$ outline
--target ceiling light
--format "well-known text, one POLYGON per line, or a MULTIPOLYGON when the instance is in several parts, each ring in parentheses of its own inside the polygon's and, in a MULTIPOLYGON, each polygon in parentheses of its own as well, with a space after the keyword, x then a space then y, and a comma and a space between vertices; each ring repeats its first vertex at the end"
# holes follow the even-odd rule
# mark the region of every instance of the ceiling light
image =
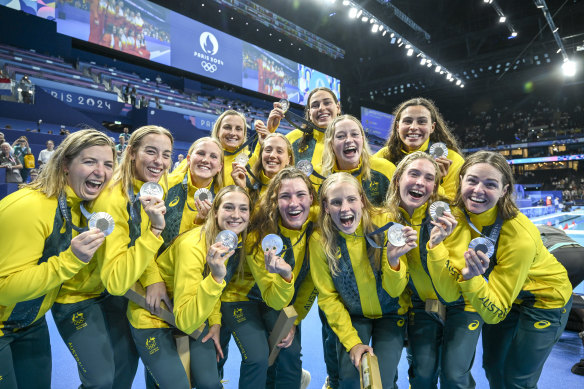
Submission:
POLYGON ((387 32, 387 30, 384 30, 382 34, 382 36, 385 36, 387 32))
POLYGON ((349 13, 349 17, 352 18, 356 18, 357 12, 358 12, 357 8, 354 8, 354 7, 350 9, 349 13))
POLYGON ((441 68, 440 64, 439 66, 438 64, 435 69, 435 72, 440 72, 441 68))
POLYGON ((420 63, 421 65, 425 65, 426 63, 426 59, 424 58, 423 57, 420 61, 420 63))
POLYGON ((344 6, 348 6, 350 4, 349 0, 344 0, 343 3, 344 6))
POLYGON ((412 56, 413 54, 413 49, 409 48, 411 49, 408 49, 407 54, 407 56, 412 56))
POLYGON ((376 24, 375 23, 372 27, 372 29, 371 29, 373 33, 377 33, 379 29, 379 26, 376 24))
POLYGON ((576 63, 570 60, 566 60, 562 65, 562 69, 565 76, 572 77, 576 74, 576 63))
POLYGON ((499 19, 500 24, 501 23, 505 23, 506 19, 506 18, 505 16, 501 16, 499 19))
POLYGON ((362 22, 367 22, 369 20, 367 16, 363 16, 361 19, 362 22))

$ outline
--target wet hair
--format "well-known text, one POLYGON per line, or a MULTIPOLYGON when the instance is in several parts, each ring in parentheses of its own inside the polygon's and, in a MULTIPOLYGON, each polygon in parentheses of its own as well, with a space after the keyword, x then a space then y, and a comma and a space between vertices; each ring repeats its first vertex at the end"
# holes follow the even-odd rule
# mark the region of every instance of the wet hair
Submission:
MULTIPOLYGON (((328 200, 328 192, 333 185, 342 184, 353 186, 357 191, 363 204, 361 224, 364 234, 371 233, 377 229, 372 220, 371 216, 378 211, 370 203, 361 185, 356 178, 345 172, 339 172, 331 175, 324 181, 320 189, 319 200, 321 211, 319 218, 319 226, 321 233, 321 241, 329 267, 331 274, 335 275, 339 273, 339 266, 337 237, 339 230, 329 213, 325 211, 328 200)), ((382 249, 376 249, 371 246, 368 249, 368 256, 373 269, 378 270, 381 268, 382 249)), ((383 237, 378 234, 371 238, 380 246, 383 246, 383 237)))
POLYGON ((519 210, 514 201, 514 187, 515 183, 512 170, 507 161, 502 155, 496 152, 486 151, 479 151, 467 157, 460 171, 460 177, 461 181, 458 186, 457 193, 455 199, 455 203, 460 209, 464 209, 461 192, 462 181, 468 169, 474 165, 483 163, 488 164, 500 172, 502 176, 502 187, 508 186, 505 194, 497 201, 498 213, 503 220, 508 220, 517 216, 519 210))
MULTIPOLYGON (((44 165, 35 181, 27 185, 22 186, 43 192, 48 197, 57 197, 63 191, 67 184, 67 180, 65 168, 70 166, 71 162, 84 150, 90 147, 97 146, 107 146, 111 148, 112 154, 112 161, 114 168, 117 159, 116 156, 115 145, 107 135, 94 129, 84 129, 73 133, 67 136, 55 150, 48 162, 44 165)), ((107 183, 102 186, 105 187, 107 183)))
MULTIPOLYGON (((127 198, 127 189, 132 186, 135 172, 134 171, 135 162, 132 158, 137 152, 146 136, 154 134, 157 135, 164 135, 168 137, 171 143, 172 148, 174 141, 172 134, 166 129, 162 127, 153 125, 148 125, 139 128, 133 132, 128 141, 126 150, 123 154, 121 162, 118 168, 114 174, 113 184, 122 183, 122 191, 127 198)), ((168 171, 170 166, 164 171, 163 176, 166 182, 168 171)))
POLYGON ((416 151, 404 157, 397 166, 393 176, 386 196, 385 207, 391 214, 393 218, 397 221, 403 222, 403 218, 399 209, 401 203, 401 199, 399 183, 404 173, 410 165, 412 163, 417 160, 422 159, 430 161, 434 167, 435 171, 435 181, 433 191, 427 203, 431 203, 438 200, 438 190, 441 178, 439 166, 432 156, 422 151, 416 151))
POLYGON ((394 110, 393 114, 395 117, 391 127, 391 133, 385 145, 387 148, 383 156, 385 158, 397 165, 405 155, 402 151, 404 145, 399 135, 398 129, 402 114, 405 109, 411 106, 422 106, 430 112, 431 122, 436 124, 434 130, 429 137, 430 141, 434 143, 439 142, 445 143, 448 149, 452 150, 461 155, 463 155, 454 136, 450 131, 445 121, 433 101, 424 98, 418 97, 403 102, 394 110))
POLYGON ((254 241, 249 246, 255 251, 259 246, 259 240, 268 233, 277 233, 278 229, 278 224, 281 219, 278 204, 278 197, 283 180, 301 179, 307 187, 308 193, 312 196, 313 200, 311 205, 315 204, 317 200, 317 194, 312 184, 306 174, 292 166, 288 166, 279 171, 271 180, 265 193, 261 198, 260 202, 251 219, 249 228, 250 232, 256 232, 254 241))
POLYGON ((360 121, 352 115, 339 115, 329 125, 325 133, 324 144, 324 148, 322 156, 322 175, 326 177, 331 174, 336 162, 337 158, 334 152, 333 147, 334 136, 336 131, 336 125, 341 121, 346 120, 350 120, 357 124, 363 140, 363 145, 360 158, 362 176, 362 180, 370 180, 371 178, 370 159, 372 154, 371 153, 363 127, 360 121))

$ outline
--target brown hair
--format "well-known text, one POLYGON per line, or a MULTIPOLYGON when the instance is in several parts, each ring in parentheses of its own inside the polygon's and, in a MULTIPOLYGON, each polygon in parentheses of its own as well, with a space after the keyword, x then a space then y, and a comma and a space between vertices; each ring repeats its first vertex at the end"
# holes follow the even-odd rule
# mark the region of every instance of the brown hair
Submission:
MULTIPOLYGON (((320 91, 325 91, 329 93, 332 97, 335 103, 339 109, 339 115, 341 111, 340 103, 337 97, 333 91, 329 88, 325 87, 317 87, 310 92, 307 98, 307 102, 304 108, 304 114, 306 120, 311 121, 310 116, 310 103, 312 96, 316 93, 320 91)), ((308 133, 304 132, 301 140, 299 143, 299 149, 301 150, 305 148, 313 137, 313 132, 308 133)))

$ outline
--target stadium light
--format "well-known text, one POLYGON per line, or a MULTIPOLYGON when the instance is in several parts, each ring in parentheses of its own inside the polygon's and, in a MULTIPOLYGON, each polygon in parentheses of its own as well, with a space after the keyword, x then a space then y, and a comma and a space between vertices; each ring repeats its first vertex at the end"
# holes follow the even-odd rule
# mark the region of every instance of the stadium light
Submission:
POLYGON ((568 77, 572 77, 575 76, 576 72, 576 65, 575 61, 567 60, 562 65, 563 74, 568 77))
POLYGON ((351 8, 349 12, 349 17, 353 19, 356 18, 357 12, 358 12, 357 8, 351 8))

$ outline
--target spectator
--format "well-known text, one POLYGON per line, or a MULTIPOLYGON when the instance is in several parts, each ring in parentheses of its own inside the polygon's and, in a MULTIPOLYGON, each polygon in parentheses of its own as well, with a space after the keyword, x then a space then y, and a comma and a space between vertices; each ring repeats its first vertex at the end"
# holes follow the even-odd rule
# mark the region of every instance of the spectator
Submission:
POLYGON ((129 140, 131 135, 129 133, 129 129, 128 127, 124 127, 123 129, 123 133, 121 134, 125 137, 125 141, 128 141, 129 140))
POLYGON ((29 148, 28 140, 26 136, 21 136, 13 143, 14 156, 21 168, 20 174, 21 174, 23 182, 26 182, 30 169, 24 167, 24 156, 32 153, 30 146, 29 148))
POLYGON ((177 158, 177 160, 174 165, 173 168, 173 170, 177 168, 184 159, 184 155, 183 154, 179 154, 177 158))
POLYGON ((31 169, 29 176, 29 183, 31 183, 37 179, 39 174, 39 169, 31 169))
POLYGON ((6 182, 10 182, 15 183, 23 182, 22 177, 20 173, 20 169, 22 169, 23 165, 19 163, 15 157, 10 154, 10 146, 6 141, 0 145, 0 168, 6 168, 6 182))
POLYGON ((51 139, 46 142, 46 149, 42 150, 39 154, 38 161, 38 167, 40 170, 43 166, 43 165, 47 163, 54 152, 54 143, 51 139))
POLYGON ((23 76, 18 86, 18 88, 21 94, 22 102, 26 104, 32 104, 32 88, 33 88, 32 84, 27 75, 23 76))
POLYGON ((126 141, 124 134, 120 134, 119 137, 119 142, 116 146, 116 150, 118 161, 118 162, 121 161, 122 156, 127 146, 126 141))

